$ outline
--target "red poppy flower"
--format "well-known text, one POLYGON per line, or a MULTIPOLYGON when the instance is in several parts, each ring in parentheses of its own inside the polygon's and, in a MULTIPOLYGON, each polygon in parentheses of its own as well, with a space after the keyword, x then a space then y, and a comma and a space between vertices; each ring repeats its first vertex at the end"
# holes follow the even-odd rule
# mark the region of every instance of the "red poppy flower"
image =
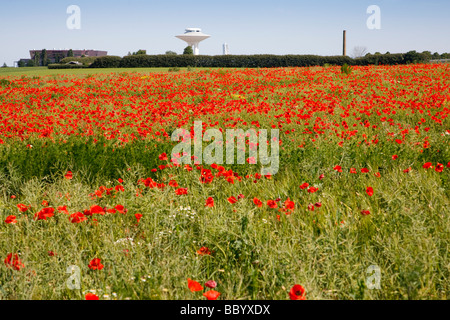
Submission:
POLYGON ((70 214, 69 213, 67 209, 67 206, 58 206, 57 210, 62 213, 66 214, 70 214))
POLYGON ((233 176, 229 176, 226 178, 227 182, 228 182, 232 184, 234 184, 234 180, 237 179, 233 176))
POLYGON ((157 188, 162 189, 164 189, 166 185, 163 183, 158 183, 156 184, 157 188))
POLYGON ((43 200, 41 204, 43 205, 41 206, 47 207, 49 203, 47 202, 49 201, 43 200))
POLYGON ((350 171, 350 173, 355 174, 357 173, 356 168, 351 168, 350 171))
POLYGON ((295 203, 288 198, 284 203, 284 207, 289 210, 294 210, 295 204, 295 203))
POLYGON ((413 169, 410 167, 402 171, 405 173, 407 173, 411 171, 413 169))
POLYGON ((262 201, 261 201, 255 197, 253 200, 254 204, 259 207, 262 207, 263 204, 262 201))
POLYGON ((318 188, 312 187, 311 187, 306 191, 309 193, 314 193, 318 191, 318 188))
POLYGON ((95 196, 94 197, 96 196, 100 198, 104 195, 103 194, 102 191, 98 190, 97 189, 94 193, 95 196))
POLYGON ((48 251, 48 255, 51 256, 56 256, 57 254, 56 253, 52 251, 48 251))
POLYGON ((116 185, 115 187, 115 191, 120 192, 118 191, 124 192, 125 189, 124 188, 122 185, 116 185))
POLYGON ((73 178, 73 175, 71 171, 69 171, 65 174, 65 178, 70 180, 71 179, 73 178))
POLYGON ((317 202, 313 205, 319 208, 322 206, 321 202, 317 202))
POLYGON ((208 299, 206 300, 216 300, 220 295, 220 293, 214 290, 210 290, 202 294, 208 299))
POLYGON ((187 188, 180 188, 176 190, 175 189, 175 193, 178 195, 186 195, 188 191, 187 188))
POLYGON ((190 292, 202 291, 203 289, 203 287, 196 281, 192 280, 189 278, 187 279, 188 283, 188 288, 192 291, 190 292))
POLYGON ((96 295, 92 293, 88 293, 85 295, 85 299, 88 300, 99 300, 99 297, 96 295))
POLYGON ((210 255, 211 253, 209 249, 207 248, 209 247, 201 247, 198 251, 197 249, 197 254, 202 255, 210 255))
POLYGON ((76 212, 76 213, 71 214, 69 218, 72 223, 81 223, 83 221, 87 220, 87 219, 84 214, 80 212, 76 212))
POLYGON ((15 270, 20 270, 20 269, 25 267, 23 263, 21 261, 17 253, 16 254, 10 253, 4 261, 4 262, 7 267, 11 267, 15 270))
POLYGON ((361 213, 363 215, 369 215, 370 213, 370 211, 368 210, 362 210, 361 213))
POLYGON ((97 258, 94 258, 94 259, 90 261, 89 266, 88 264, 89 269, 94 270, 100 270, 104 268, 104 266, 105 265, 101 264, 101 259, 97 258))
POLYGON ((362 168, 361 171, 363 173, 368 173, 369 171, 369 169, 367 168, 362 168))
POLYGON ((4 222, 7 224, 15 224, 17 223, 16 216, 12 215, 8 216, 4 222))
POLYGON ((170 180, 169 182, 169 186, 174 187, 178 187, 178 183, 174 180, 170 180))
POLYGON ((337 165, 333 168, 335 171, 342 172, 342 167, 338 165, 337 165))
POLYGON ((271 208, 277 208, 277 205, 276 201, 272 200, 268 200, 267 203, 267 205, 271 208))
POLYGON ((202 174, 199 179, 201 183, 205 184, 209 184, 213 181, 214 177, 213 175, 209 174, 202 174))
POLYGON ((367 187, 366 192, 369 196, 372 196, 374 192, 372 187, 367 187))
POLYGON ((209 207, 213 207, 214 205, 214 199, 212 197, 208 197, 206 200, 206 202, 205 206, 209 207))
POLYGON ((35 214, 34 218, 38 220, 48 220, 46 219, 54 216, 54 208, 43 208, 43 209, 35 214))
POLYGON ((444 168, 444 165, 440 163, 437 163, 436 168, 435 166, 435 171, 438 172, 442 172, 444 168))
MULTIPOLYGON (((98 205, 94 205, 90 207, 90 215, 95 214, 105 215, 106 214, 104 208, 103 208, 98 205)), ((85 213, 84 213, 85 215, 87 214, 85 213)))
POLYGON ((227 199, 229 203, 230 202, 232 204, 236 203, 237 201, 237 199, 233 196, 232 196, 227 199))
POLYGON ((319 176, 319 180, 322 180, 325 176, 326 175, 322 174, 319 176))
POLYGON ((306 189, 309 185, 309 184, 305 182, 306 183, 304 183, 301 185, 300 186, 301 189, 306 189))
POLYGON ((122 214, 126 214, 128 210, 124 208, 124 206, 119 204, 115 206, 115 208, 118 212, 122 214))
POLYGON ((217 285, 217 283, 215 281, 211 280, 210 280, 206 282, 205 285, 207 287, 212 289, 216 287, 217 285))
POLYGON ((393 155, 392 158, 394 160, 396 160, 398 157, 398 155, 393 155))
POLYGON ((142 214, 138 213, 136 213, 135 216, 137 220, 137 223, 139 223, 140 219, 144 216, 142 214))
POLYGON ((305 294, 305 290, 302 285, 297 284, 293 286, 290 291, 289 294, 291 300, 304 300, 306 299, 305 294))
POLYGON ((158 156, 159 160, 165 161, 168 160, 167 154, 165 153, 163 153, 158 156))
POLYGON ((430 162, 428 162, 424 164, 423 167, 425 169, 433 168, 432 163, 430 162))
POLYGON ((373 175, 378 178, 382 176, 381 175, 380 172, 377 172, 373 175))

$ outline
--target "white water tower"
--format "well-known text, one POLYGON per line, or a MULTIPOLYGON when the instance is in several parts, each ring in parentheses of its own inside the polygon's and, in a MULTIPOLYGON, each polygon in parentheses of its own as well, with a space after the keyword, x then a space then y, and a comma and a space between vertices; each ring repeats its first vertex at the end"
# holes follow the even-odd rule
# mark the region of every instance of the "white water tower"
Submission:
POLYGON ((186 28, 184 34, 176 36, 178 38, 188 43, 188 45, 193 47, 194 56, 195 55, 199 55, 199 48, 198 46, 200 42, 210 37, 211 36, 203 33, 202 33, 200 28, 186 28))

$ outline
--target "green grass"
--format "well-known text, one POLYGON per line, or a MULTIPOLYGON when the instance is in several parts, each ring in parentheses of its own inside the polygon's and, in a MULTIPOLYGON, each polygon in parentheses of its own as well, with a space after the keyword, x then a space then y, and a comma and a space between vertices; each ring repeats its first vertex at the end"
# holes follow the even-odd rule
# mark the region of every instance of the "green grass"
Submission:
MULTIPOLYGON (((97 68, 93 69, 89 68, 75 69, 49 69, 46 67, 31 67, 13 68, 10 67, 6 68, 0 68, 0 77, 33 76, 60 75, 90 75, 101 74, 122 73, 126 72, 131 73, 145 73, 164 72, 168 72, 170 68, 97 68)), ((191 68, 191 70, 206 70, 212 68, 191 68)), ((178 68, 181 70, 177 72, 183 72, 187 71, 187 68, 178 68)))
MULTIPOLYGON (((250 180, 232 185, 218 178, 211 186, 198 183, 199 172, 186 173, 179 169, 170 169, 164 176, 167 180, 169 174, 190 191, 188 195, 176 196, 171 186, 163 190, 143 188, 142 196, 135 197, 136 181, 145 174, 136 166, 117 175, 124 179, 125 192, 90 201, 88 195, 97 188, 83 183, 82 172, 75 173, 74 179, 69 181, 61 177, 49 185, 35 178, 21 186, 19 199, 2 199, 2 217, 18 212, 15 205, 20 202, 31 206, 30 213, 20 213, 18 225, 1 225, 0 249, 7 252, 19 251, 26 268, 19 272, 2 267, 0 297, 11 299, 62 299, 81 298, 89 290, 117 293, 119 299, 198 299, 202 295, 188 292, 186 279, 191 278, 202 283, 212 279, 219 283, 218 289, 224 299, 287 299, 287 289, 296 282, 307 288, 307 299, 448 299, 450 216, 448 210, 448 195, 438 185, 436 172, 413 172, 407 176, 397 170, 389 170, 380 178, 333 173, 328 170, 326 181, 310 181, 320 187, 320 194, 309 194, 298 189, 293 192, 290 187, 301 181, 301 173, 310 169, 300 166, 294 172, 284 171, 274 181, 262 180, 256 184, 250 180), (33 221, 33 213, 43 207, 40 203, 45 198, 53 208, 65 204, 70 212, 83 211, 95 203, 109 208, 122 203, 129 211, 124 215, 119 213, 95 216, 98 225, 86 221, 80 224, 70 224, 67 214, 59 213, 48 221, 33 221), (280 221, 276 220, 277 210, 266 207, 265 200, 280 197, 284 200, 288 194, 297 203, 293 215, 280 214, 280 221), (369 290, 365 284, 368 267, 376 264, 381 270, 381 290, 369 290), (68 290, 65 283, 70 275, 65 272, 70 265, 80 266, 82 289, 68 290), (89 260, 99 257, 106 268, 94 271, 88 269, 89 260), (243 193, 245 197, 232 206, 225 198, 243 193), (206 246, 213 252, 211 256, 200 256, 195 252, 202 246, 206 246), (215 199, 215 208, 205 208, 204 203, 208 195, 215 199), (323 206, 313 211, 307 210, 307 204, 322 201, 323 206), (253 196, 264 200, 264 208, 258 208, 252 203, 253 196), (374 187, 375 195, 370 198, 364 192, 367 185, 374 187), (372 213, 368 216, 361 215, 360 211, 368 207, 372 213), (120 244, 115 242, 132 237, 134 245, 126 242, 120 244), (144 214, 137 226, 134 213, 144 214), (58 253, 55 257, 48 257, 49 250, 58 253)), ((105 185, 110 188, 119 183, 113 181, 105 185)))

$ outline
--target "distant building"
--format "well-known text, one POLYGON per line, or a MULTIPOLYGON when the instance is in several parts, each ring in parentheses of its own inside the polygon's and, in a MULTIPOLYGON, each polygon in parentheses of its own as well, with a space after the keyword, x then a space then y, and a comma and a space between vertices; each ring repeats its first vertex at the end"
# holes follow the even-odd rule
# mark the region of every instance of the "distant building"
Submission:
MULTIPOLYGON (((47 57, 51 63, 54 63, 66 57, 67 57, 69 50, 65 49, 64 50, 60 49, 61 50, 52 49, 54 50, 46 50, 47 53, 47 57)), ((96 57, 105 56, 107 55, 107 51, 92 50, 72 50, 74 58, 75 57, 80 57, 84 56, 89 57, 96 57)), ((29 51, 31 59, 34 59, 36 52, 42 53, 42 50, 31 50, 29 51)))
MULTIPOLYGON (((67 57, 70 50, 68 49, 61 49, 57 50, 55 49, 51 50, 46 48, 47 59, 49 63, 57 63, 62 59, 67 57)), ((99 57, 107 55, 107 51, 93 50, 89 50, 83 49, 85 50, 72 50, 74 57, 99 57)), ((34 61, 35 59, 36 53, 39 53, 39 58, 42 59, 41 52, 42 54, 42 50, 30 50, 30 59, 21 59, 14 64, 18 64, 20 61, 26 64, 28 64, 30 60, 34 61)), ((38 63, 41 64, 41 61, 38 63)))
POLYGON ((229 55, 229 50, 228 45, 229 44, 225 43, 223 45, 223 55, 229 55))

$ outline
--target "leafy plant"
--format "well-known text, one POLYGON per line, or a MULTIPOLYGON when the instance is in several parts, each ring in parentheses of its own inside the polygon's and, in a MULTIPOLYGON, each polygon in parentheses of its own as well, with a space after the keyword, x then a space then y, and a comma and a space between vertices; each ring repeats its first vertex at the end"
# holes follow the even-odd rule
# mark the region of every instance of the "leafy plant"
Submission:
POLYGON ((351 74, 353 70, 351 66, 349 66, 346 62, 345 64, 341 66, 341 74, 349 75, 351 74))

